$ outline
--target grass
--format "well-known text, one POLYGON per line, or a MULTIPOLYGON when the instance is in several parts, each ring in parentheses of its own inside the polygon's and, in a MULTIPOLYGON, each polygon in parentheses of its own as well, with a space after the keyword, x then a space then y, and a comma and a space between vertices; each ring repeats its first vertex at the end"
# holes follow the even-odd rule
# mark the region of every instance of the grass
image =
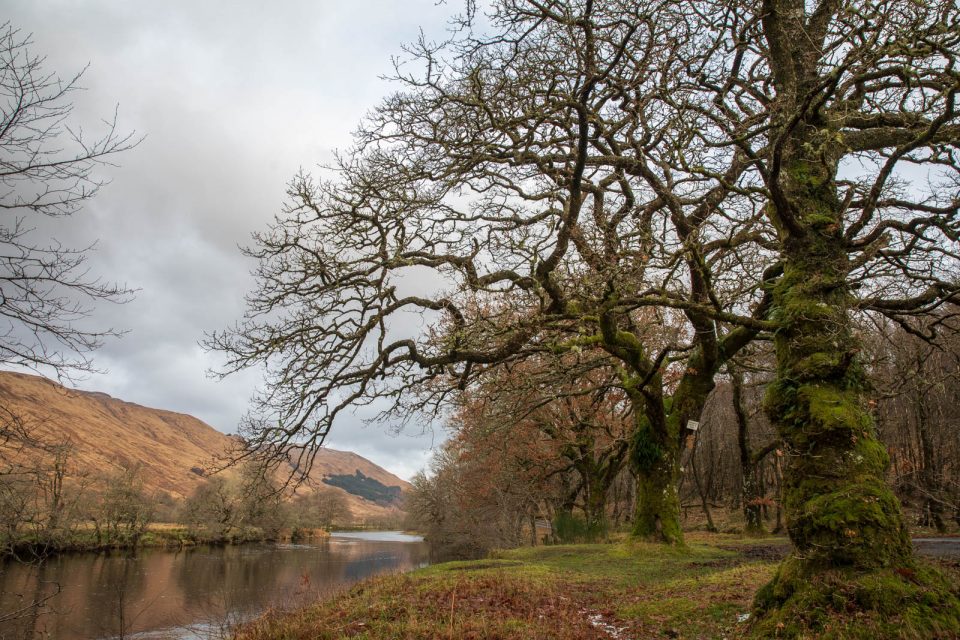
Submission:
POLYGON ((532 639, 655 638, 706 638, 737 637, 745 628, 737 616, 750 610, 753 592, 773 576, 776 559, 755 559, 723 545, 734 538, 692 536, 686 549, 634 542, 525 548, 497 553, 487 560, 439 564, 410 574, 387 576, 369 580, 330 600, 300 610, 270 613, 240 630, 243 640, 354 638, 368 640, 411 638, 528 638, 532 639))
MULTIPOLYGON (((240 640, 293 640, 351 638, 360 640, 415 639, 556 639, 561 640, 651 638, 740 638, 749 633, 748 622, 739 618, 751 610, 754 593, 772 578, 787 541, 782 538, 746 539, 735 535, 687 534, 687 548, 670 548, 637 542, 537 547, 498 552, 483 561, 442 563, 412 573, 374 578, 330 599, 302 609, 271 612, 239 630, 240 640)), ((960 575, 955 566, 943 565, 956 585, 960 575)))

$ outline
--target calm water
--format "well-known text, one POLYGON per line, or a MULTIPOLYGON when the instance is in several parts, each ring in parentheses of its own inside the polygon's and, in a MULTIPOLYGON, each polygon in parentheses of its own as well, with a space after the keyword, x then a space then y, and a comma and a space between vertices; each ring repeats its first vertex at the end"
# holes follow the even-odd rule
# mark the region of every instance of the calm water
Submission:
POLYGON ((329 540, 309 545, 252 545, 218 548, 199 548, 181 551, 143 550, 133 556, 122 554, 79 554, 56 557, 37 567, 9 563, 0 567, 0 619, 24 604, 60 590, 38 613, 13 623, 0 622, 0 640, 39 638, 70 640, 118 637, 200 639, 220 637, 225 625, 252 617, 268 608, 294 606, 323 596, 369 576, 385 572, 409 570, 429 563, 428 547, 420 538, 396 532, 335 533, 329 540))

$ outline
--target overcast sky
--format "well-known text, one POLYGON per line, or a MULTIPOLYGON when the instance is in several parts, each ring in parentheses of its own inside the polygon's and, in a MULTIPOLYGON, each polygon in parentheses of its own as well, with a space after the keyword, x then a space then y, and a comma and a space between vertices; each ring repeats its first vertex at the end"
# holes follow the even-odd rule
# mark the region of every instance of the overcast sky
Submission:
MULTIPOLYGON (((330 159, 334 149, 348 147, 357 121, 392 88, 378 77, 390 72, 390 58, 423 29, 429 36, 442 37, 448 17, 457 8, 430 0, 338 0, 121 2, 116 0, 5 0, 3 18, 33 38, 32 52, 47 56, 46 68, 66 78, 89 64, 82 83, 86 90, 76 97, 78 120, 92 127, 118 107, 120 128, 146 135, 144 142, 118 159, 121 166, 104 171, 111 183, 76 216, 58 227, 57 236, 75 247, 97 239, 100 245, 91 262, 96 271, 140 290, 134 302, 98 307, 97 318, 104 325, 130 330, 124 338, 109 343, 96 355, 95 364, 108 372, 81 381, 77 386, 148 406, 189 413, 225 432, 233 432, 259 379, 253 372, 218 383, 205 375, 219 360, 197 346, 206 331, 227 327, 243 314, 243 294, 252 288, 251 263, 240 255, 237 245, 247 244, 252 231, 263 229, 283 203, 285 185, 300 167, 310 169, 330 159)), ((343 421, 327 441, 329 447, 355 451, 406 479, 423 467, 442 434, 413 428, 395 437, 384 427, 364 426, 359 419, 343 421)))

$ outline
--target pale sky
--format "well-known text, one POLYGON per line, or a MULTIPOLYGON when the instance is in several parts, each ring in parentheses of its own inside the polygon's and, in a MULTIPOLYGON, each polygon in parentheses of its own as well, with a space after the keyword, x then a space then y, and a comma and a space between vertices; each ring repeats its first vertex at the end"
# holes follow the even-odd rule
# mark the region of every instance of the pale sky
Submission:
MULTIPOLYGON (((112 182, 74 218, 58 222, 57 238, 72 246, 100 242, 90 261, 95 272, 141 290, 130 304, 100 306, 95 317, 100 324, 130 331, 95 354, 95 365, 107 372, 79 382, 77 386, 140 404, 192 414, 224 432, 233 432, 260 377, 254 371, 219 383, 205 375, 219 360, 198 346, 206 331, 225 328, 243 315, 243 294, 252 288, 251 262, 241 256, 237 245, 247 244, 252 231, 262 230, 283 205, 285 185, 300 167, 310 170, 331 158, 333 150, 350 146, 350 135, 362 116, 392 89, 380 76, 391 72, 391 58, 422 29, 429 37, 443 38, 448 17, 460 7, 429 0, 338 0, 122 2, 118 0, 5 0, 3 18, 33 38, 32 53, 47 56, 46 69, 67 78, 90 63, 82 82, 85 92, 75 95, 77 121, 92 131, 118 107, 120 129, 146 135, 145 140, 101 174, 112 182)), ((354 451, 407 479, 423 466, 443 433, 414 427, 394 437, 387 426, 364 426, 359 419, 342 421, 328 439, 329 447, 354 451)))

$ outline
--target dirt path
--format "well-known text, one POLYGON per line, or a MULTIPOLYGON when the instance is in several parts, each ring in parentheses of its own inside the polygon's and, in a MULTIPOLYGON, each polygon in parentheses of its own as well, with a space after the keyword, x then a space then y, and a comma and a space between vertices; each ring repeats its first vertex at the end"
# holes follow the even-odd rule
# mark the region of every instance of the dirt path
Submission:
MULTIPOLYGON (((916 551, 919 555, 943 559, 960 559, 960 537, 954 538, 950 537, 928 538, 912 538, 912 540, 916 551)), ((775 543, 728 546, 718 545, 724 548, 738 552, 751 559, 766 560, 779 560, 786 556, 790 549, 789 543, 775 543)))
POLYGON ((915 548, 918 554, 939 558, 960 558, 960 538, 914 538, 913 541, 915 548))

